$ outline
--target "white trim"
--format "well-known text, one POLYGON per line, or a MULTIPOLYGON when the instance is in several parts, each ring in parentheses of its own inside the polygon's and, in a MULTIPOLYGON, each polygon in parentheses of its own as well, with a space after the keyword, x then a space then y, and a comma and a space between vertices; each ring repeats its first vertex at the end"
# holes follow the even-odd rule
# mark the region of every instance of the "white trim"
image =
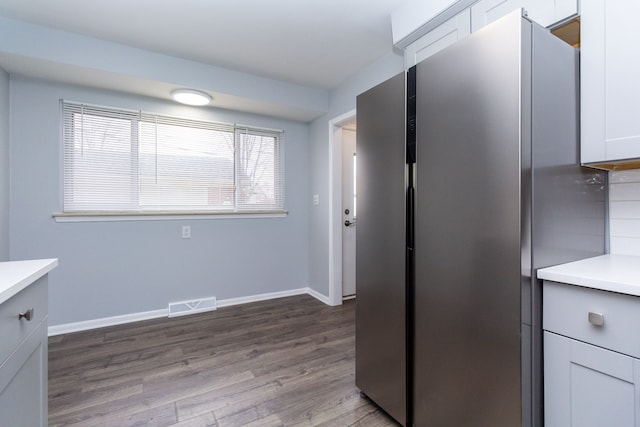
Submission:
POLYGON ((330 298, 323 294, 315 290, 310 288, 306 288, 306 293, 327 305, 332 305, 330 302, 330 298))
POLYGON ((282 129, 269 128, 265 127, 260 127, 236 123, 235 122, 234 127, 240 130, 248 129, 251 130, 269 132, 280 133, 284 134, 284 130, 282 129))
POLYGON ((268 218, 282 218, 287 217, 288 212, 281 212, 279 213, 258 213, 252 214, 248 213, 228 214, 149 214, 113 215, 75 215, 53 214, 55 221, 59 223, 76 222, 106 222, 129 221, 145 221, 168 220, 190 220, 213 219, 244 219, 249 218, 253 219, 268 218))
MULTIPOLYGON (((71 104, 79 106, 84 106, 97 109, 116 110, 140 116, 140 115, 167 116, 163 113, 161 113, 138 109, 131 109, 84 102, 65 99, 60 99, 60 105, 67 104, 71 104)), ((255 126, 237 123, 213 121, 202 119, 195 119, 187 115, 171 115, 170 117, 183 120, 187 120, 211 123, 218 125, 236 128, 271 132, 284 133, 284 129, 279 129, 255 126)))
POLYGON ((291 290, 260 294, 243 297, 232 298, 223 300, 218 300, 217 304, 218 308, 242 304, 286 297, 291 296, 306 294, 308 288, 300 288, 291 290))
POLYGON ((356 116, 356 110, 354 109, 329 121, 329 297, 330 305, 342 305, 342 215, 341 211, 342 201, 342 139, 340 133, 340 128, 342 124, 352 119, 356 116))
POLYGON ((122 324, 157 318, 168 316, 168 309, 161 309, 150 311, 116 316, 71 323, 51 326, 48 327, 48 335, 51 336, 94 329, 122 324))
MULTIPOLYGON (((105 327, 164 317, 168 317, 169 312, 168 308, 150 311, 116 316, 51 326, 48 327, 48 336, 52 336, 95 329, 105 327)), ((219 308, 248 303, 293 296, 307 294, 328 305, 332 305, 328 297, 308 287, 291 290, 259 294, 245 297, 231 298, 217 301, 217 307, 219 308)))

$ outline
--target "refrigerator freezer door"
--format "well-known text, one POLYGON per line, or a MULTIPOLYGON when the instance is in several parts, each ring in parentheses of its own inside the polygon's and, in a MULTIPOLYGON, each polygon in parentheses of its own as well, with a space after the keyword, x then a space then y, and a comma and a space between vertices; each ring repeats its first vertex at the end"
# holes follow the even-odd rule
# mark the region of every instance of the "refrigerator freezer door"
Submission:
POLYGON ((356 386, 389 414, 402 424, 406 426, 407 416, 406 290, 405 285, 405 194, 406 189, 405 138, 405 77, 403 73, 360 95, 357 100, 357 141, 358 163, 357 175, 358 213, 358 226, 356 232, 356 288, 357 292, 356 311, 356 386))
POLYGON ((521 426, 521 349, 520 344, 521 219, 521 53, 523 48, 522 29, 525 22, 518 14, 512 14, 417 65, 417 147, 416 216, 415 349, 414 420, 416 426, 521 426))

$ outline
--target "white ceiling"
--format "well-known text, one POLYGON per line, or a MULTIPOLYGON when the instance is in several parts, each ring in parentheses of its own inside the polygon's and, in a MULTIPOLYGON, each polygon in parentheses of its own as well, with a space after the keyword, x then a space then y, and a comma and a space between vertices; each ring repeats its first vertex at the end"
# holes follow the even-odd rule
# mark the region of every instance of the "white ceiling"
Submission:
POLYGON ((141 0, 0 0, 0 15, 10 18, 131 46, 164 54, 270 78, 323 89, 333 88, 364 67, 392 50, 391 22, 390 15, 404 0, 141 0))

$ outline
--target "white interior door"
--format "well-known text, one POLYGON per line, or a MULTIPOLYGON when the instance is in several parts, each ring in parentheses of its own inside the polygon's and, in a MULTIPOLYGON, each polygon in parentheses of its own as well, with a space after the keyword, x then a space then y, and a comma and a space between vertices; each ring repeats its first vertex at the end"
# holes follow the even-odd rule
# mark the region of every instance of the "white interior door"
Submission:
POLYGON ((355 173, 356 169, 356 131, 343 128, 342 131, 342 214, 343 218, 342 235, 342 271, 343 297, 355 296, 356 291, 356 191, 355 173))

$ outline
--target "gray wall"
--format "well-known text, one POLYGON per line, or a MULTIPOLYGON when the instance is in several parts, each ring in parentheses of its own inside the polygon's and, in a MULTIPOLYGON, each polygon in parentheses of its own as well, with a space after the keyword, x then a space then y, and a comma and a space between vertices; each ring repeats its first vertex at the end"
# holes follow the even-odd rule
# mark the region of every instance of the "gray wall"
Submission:
POLYGON ((12 259, 59 257, 60 264, 50 275, 50 326, 167 308, 168 302, 211 296, 223 299, 301 288, 309 285, 309 183, 308 164, 309 158, 308 125, 264 117, 208 108, 198 109, 152 99, 15 77, 11 79, 11 163, 12 195, 11 199, 12 231, 10 246, 12 259), (64 99, 232 123, 241 123, 285 130, 286 192, 288 216, 284 218, 171 220, 110 222, 56 223, 50 214, 61 211, 61 186, 60 99, 64 99), (181 225, 191 225, 192 239, 181 239, 181 225))
MULTIPOLYGON (((329 212, 329 122, 335 118, 355 109, 357 95, 395 75, 403 71, 404 67, 402 54, 391 52, 346 81, 330 93, 330 105, 328 113, 310 123, 310 194, 318 194, 321 202, 319 206, 310 206, 310 287, 325 295, 329 296, 329 215, 333 214, 329 212)), ((340 205, 335 208, 340 211, 340 205)))
POLYGON ((9 92, 10 87, 9 82, 9 75, 0 67, 0 261, 5 261, 9 260, 9 199, 10 189, 9 156, 9 139, 10 135, 9 130, 9 101, 10 97, 9 92))

